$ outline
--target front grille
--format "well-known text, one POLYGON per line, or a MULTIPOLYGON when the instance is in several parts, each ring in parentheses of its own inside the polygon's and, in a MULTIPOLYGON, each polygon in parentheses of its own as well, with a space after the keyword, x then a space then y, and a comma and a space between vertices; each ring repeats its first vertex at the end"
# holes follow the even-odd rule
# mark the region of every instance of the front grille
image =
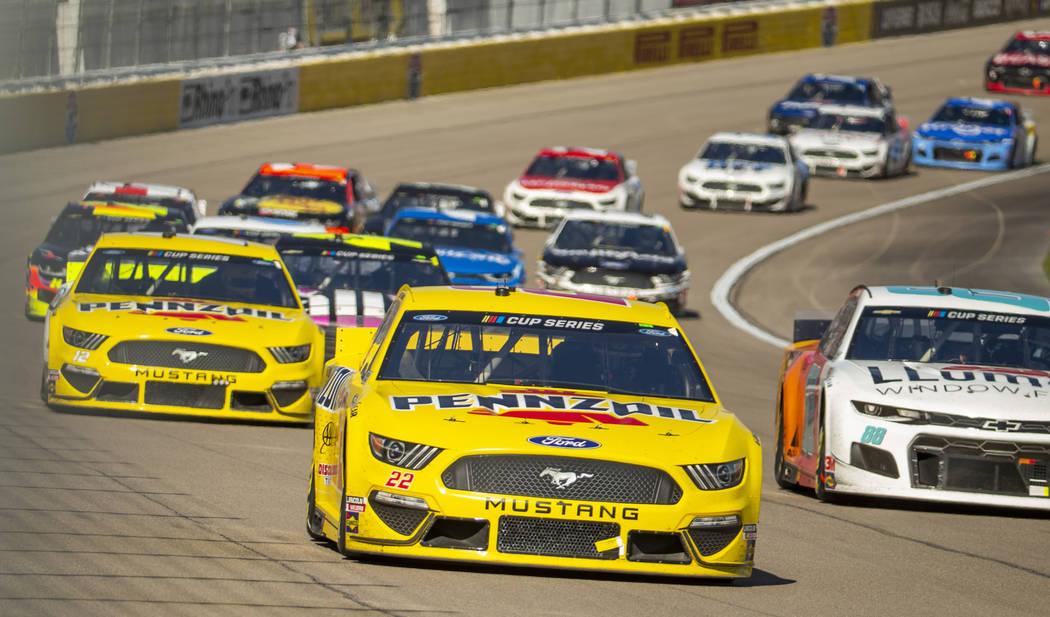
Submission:
POLYGON ((266 365, 262 358, 252 350, 213 344, 177 341, 145 340, 121 341, 111 349, 108 355, 111 362, 144 366, 175 368, 198 371, 213 371, 251 373, 258 373, 264 371, 266 365))
POLYGON ((533 199, 530 203, 531 206, 541 208, 572 209, 590 210, 594 209, 590 202, 568 199, 540 198, 538 199, 533 199))
POLYGON ((61 374, 70 385, 80 392, 88 393, 93 389, 100 379, 99 373, 86 373, 70 368, 70 365, 64 365, 61 369, 61 374))
POLYGON ((858 154, 854 151, 835 149, 809 149, 804 151, 803 156, 846 159, 854 159, 858 158, 858 154))
POLYGON ((493 494, 598 502, 649 504, 673 504, 678 502, 682 495, 681 489, 667 473, 658 469, 616 462, 568 457, 537 455, 477 455, 460 458, 442 473, 442 481, 450 489, 493 494))
POLYGON ((1044 421, 1014 420, 1003 420, 991 418, 976 418, 944 413, 928 412, 928 424, 961 428, 974 428, 992 431, 1005 431, 1023 433, 1050 434, 1050 422, 1044 421))
POLYGON ((145 386, 144 403, 150 405, 158 405, 208 409, 221 409, 225 404, 226 386, 189 384, 157 381, 147 381, 145 386))
POLYGON ((507 553, 608 560, 617 558, 619 553, 618 547, 599 552, 594 544, 600 541, 620 536, 620 528, 618 523, 535 518, 535 517, 501 516, 498 524, 497 551, 507 553))
POLYGON ((740 524, 730 527, 722 527, 710 529, 694 528, 688 529, 688 534, 692 540, 698 552, 703 556, 711 556, 725 549, 736 537, 740 532, 741 526, 740 524))
POLYGON ((762 188, 760 185, 747 183, 740 183, 728 181, 709 181, 702 184, 703 188, 711 190, 733 191, 752 192, 761 192, 762 188))
POLYGON ((575 272, 572 278, 573 283, 637 289, 653 289, 653 283, 650 275, 638 272, 600 268, 586 268, 575 272))
POLYGON ((961 162, 976 163, 981 161, 982 154, 979 150, 972 148, 963 149, 946 147, 934 147, 934 159, 955 162, 961 162), (973 158, 967 157, 967 152, 977 152, 973 158))
POLYGON ((426 510, 412 509, 389 505, 376 501, 373 494, 369 499, 370 506, 383 523, 396 532, 402 535, 409 536, 425 520, 430 512, 426 510))
POLYGON ((1045 486, 1050 479, 1047 474, 1047 467, 1050 462, 1050 446, 1003 441, 950 438, 928 435, 919 435, 912 442, 909 457, 912 487, 1009 495, 1028 495, 1030 486, 1045 486))
POLYGON ((1041 69, 1034 69, 1030 67, 1012 66, 1007 67, 997 67, 996 70, 1000 75, 1000 81, 1006 87, 1022 89, 1032 89, 1037 88, 1033 82, 1035 78, 1039 78, 1043 88, 1048 81, 1048 73, 1041 69))

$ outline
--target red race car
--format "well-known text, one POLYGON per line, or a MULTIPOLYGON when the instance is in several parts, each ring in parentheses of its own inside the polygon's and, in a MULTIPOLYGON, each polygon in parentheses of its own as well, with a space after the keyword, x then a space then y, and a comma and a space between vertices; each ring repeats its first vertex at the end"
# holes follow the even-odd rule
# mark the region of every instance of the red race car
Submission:
POLYGON ((1001 51, 988 60, 985 69, 985 88, 989 91, 1025 94, 1050 94, 1050 31, 1021 31, 1014 34, 1001 51))

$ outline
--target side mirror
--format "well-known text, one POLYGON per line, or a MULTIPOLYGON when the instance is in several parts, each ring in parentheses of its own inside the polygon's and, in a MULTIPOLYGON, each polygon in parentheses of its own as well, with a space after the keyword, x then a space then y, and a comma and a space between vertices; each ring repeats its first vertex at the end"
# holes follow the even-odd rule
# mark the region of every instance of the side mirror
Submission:
POLYGON ((907 131, 909 127, 909 122, 907 117, 903 116, 898 116, 898 123, 902 131, 907 131))
POLYGON ((199 216, 206 216, 207 200, 205 199, 199 199, 196 204, 197 212, 199 216))

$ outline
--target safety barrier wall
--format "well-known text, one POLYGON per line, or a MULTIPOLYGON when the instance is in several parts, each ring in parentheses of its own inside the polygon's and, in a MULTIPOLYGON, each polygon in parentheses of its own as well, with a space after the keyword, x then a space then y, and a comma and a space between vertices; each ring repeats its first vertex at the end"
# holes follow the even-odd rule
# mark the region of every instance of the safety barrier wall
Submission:
POLYGON ((305 111, 311 111, 466 90, 772 52, 848 43, 913 31, 916 23, 933 30, 1050 14, 1050 0, 897 0, 874 3, 870 0, 843 0, 831 3, 775 10, 727 11, 722 15, 709 15, 617 25, 579 28, 566 32, 511 35, 473 42, 433 44, 353 53, 345 57, 310 61, 298 65, 202 78, 144 80, 137 83, 0 97, 0 152, 10 152, 305 111), (933 24, 934 4, 940 7, 941 19, 933 24))

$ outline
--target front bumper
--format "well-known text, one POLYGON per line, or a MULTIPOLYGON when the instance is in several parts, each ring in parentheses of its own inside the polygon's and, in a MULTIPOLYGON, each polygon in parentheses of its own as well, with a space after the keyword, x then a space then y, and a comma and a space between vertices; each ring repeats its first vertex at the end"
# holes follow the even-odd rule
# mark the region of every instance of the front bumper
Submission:
POLYGON ((946 140, 918 139, 913 142, 913 162, 918 165, 981 170, 1002 170, 1010 168, 1011 146, 992 142, 972 143, 946 140))
POLYGON ((551 228, 555 226, 572 211, 624 211, 625 205, 618 199, 609 205, 600 202, 611 200, 607 195, 588 193, 557 193, 540 191, 528 194, 522 199, 506 198, 506 219, 515 226, 542 228, 551 228))
POLYGON ((689 286, 689 281, 678 284, 649 288, 622 287, 616 286, 578 283, 559 277, 554 277, 540 273, 537 280, 538 286, 543 289, 613 297, 650 302, 664 302, 682 307, 686 305, 689 286))
POLYGON ((757 191, 727 191, 706 189, 702 186, 703 179, 693 183, 685 182, 679 182, 679 199, 681 207, 687 209, 693 209, 704 208, 714 210, 719 209, 745 211, 759 210, 770 211, 782 211, 788 207, 790 199, 790 192, 782 189, 774 191, 763 186, 757 191))
MULTIPOLYGON (((666 505, 608 503, 469 492, 448 489, 437 475, 452 459, 440 456, 416 474, 410 490, 389 489, 392 468, 371 461, 347 476, 345 546, 350 551, 432 559, 624 572, 737 578, 751 575, 757 531, 758 503, 748 478, 736 488, 700 493, 683 474, 674 478, 686 490, 677 503, 666 505), (732 517, 720 527, 690 527, 696 517, 732 517), (418 501, 410 507, 397 502, 405 497, 418 501)), ((325 513, 324 533, 334 539, 341 533, 334 513, 325 513)), ((314 475, 315 486, 324 486, 324 476, 314 475)))
POLYGON ((1050 71, 1044 67, 1034 66, 989 66, 985 72, 985 90, 996 92, 1024 94, 1050 94, 1050 71))
POLYGON ((310 423, 313 415, 312 395, 317 386, 319 371, 314 357, 325 351, 315 344, 310 360, 285 365, 268 358, 266 367, 260 372, 231 372, 118 363, 109 360, 108 353, 118 341, 109 338, 99 349, 89 351, 69 346, 52 334, 45 377, 46 401, 49 405, 159 414, 170 414, 265 421, 310 423))
POLYGON ((827 452, 835 461, 826 488, 831 492, 939 502, 1050 510, 1050 434, 1023 433, 932 425, 904 425, 864 417, 846 422, 843 430, 832 430, 827 452))
POLYGON ((820 155, 808 155, 804 153, 800 156, 813 174, 824 176, 848 178, 871 178, 882 174, 885 168, 885 161, 877 155, 866 155, 861 152, 840 151, 831 151, 820 155))

